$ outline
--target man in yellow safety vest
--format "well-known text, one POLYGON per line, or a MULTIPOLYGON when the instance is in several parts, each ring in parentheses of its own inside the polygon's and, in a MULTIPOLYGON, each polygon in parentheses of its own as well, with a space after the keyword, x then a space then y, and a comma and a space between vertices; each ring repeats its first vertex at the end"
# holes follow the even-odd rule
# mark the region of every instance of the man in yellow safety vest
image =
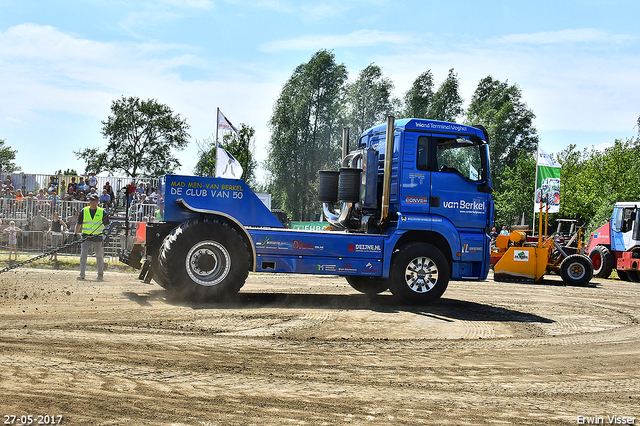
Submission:
POLYGON ((80 272, 77 280, 84 280, 88 254, 92 244, 96 255, 97 271, 97 281, 103 281, 104 263, 103 232, 105 225, 109 225, 109 220, 108 216, 103 209, 98 207, 99 198, 97 194, 93 193, 88 195, 89 206, 84 207, 79 214, 75 232, 77 235, 81 231, 84 239, 81 246, 80 272))

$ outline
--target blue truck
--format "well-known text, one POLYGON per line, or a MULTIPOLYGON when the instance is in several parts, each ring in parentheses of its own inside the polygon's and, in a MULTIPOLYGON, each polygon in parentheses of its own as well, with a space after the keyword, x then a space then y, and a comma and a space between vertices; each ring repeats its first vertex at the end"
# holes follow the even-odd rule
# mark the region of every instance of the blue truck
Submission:
POLYGON ((242 180, 178 175, 166 175, 160 179, 158 221, 147 225, 145 247, 136 247, 120 256, 125 263, 142 268, 139 278, 148 282, 152 279, 167 290, 183 294, 191 300, 220 300, 238 293, 250 272, 342 275, 356 291, 372 295, 389 290, 404 304, 425 304, 440 299, 450 280, 485 280, 489 270, 491 228, 494 214, 487 131, 482 127, 422 119, 395 120, 390 116, 387 121, 364 132, 353 151, 349 152, 348 130, 343 139, 343 158, 340 170, 319 171, 319 196, 330 230, 308 231, 286 229, 242 180))

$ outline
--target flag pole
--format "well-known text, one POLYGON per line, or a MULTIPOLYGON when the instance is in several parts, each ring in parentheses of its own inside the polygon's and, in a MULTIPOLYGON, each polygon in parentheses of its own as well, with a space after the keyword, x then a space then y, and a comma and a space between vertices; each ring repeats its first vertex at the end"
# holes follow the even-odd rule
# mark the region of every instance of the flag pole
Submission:
POLYGON ((217 177, 216 175, 217 165, 218 157, 217 159, 218 143, 218 139, 219 119, 220 112, 219 111, 219 107, 217 107, 216 120, 216 126, 215 147, 215 153, 214 160, 215 158, 214 165, 214 176, 217 177))
MULTIPOLYGON (((540 155, 539 150, 539 141, 538 141, 536 153, 535 166, 535 171, 534 192, 534 207, 537 203, 536 200, 536 196, 535 196, 537 188, 538 166, 538 160, 540 155)), ((535 207, 534 208, 534 214, 532 224, 532 236, 535 235, 536 211, 536 207, 535 207)), ((541 215, 541 210, 540 213, 541 215)))

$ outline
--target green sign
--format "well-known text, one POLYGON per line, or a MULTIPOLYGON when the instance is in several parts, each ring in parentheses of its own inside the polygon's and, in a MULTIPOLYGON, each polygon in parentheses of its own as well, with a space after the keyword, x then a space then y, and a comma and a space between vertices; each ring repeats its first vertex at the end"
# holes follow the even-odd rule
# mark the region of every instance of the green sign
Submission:
POLYGON ((555 213, 559 212, 560 199, 561 165, 554 161, 552 157, 539 148, 538 151, 538 157, 536 173, 536 184, 534 208, 534 212, 540 212, 540 204, 542 201, 542 212, 547 211, 547 205, 549 213, 555 213))
POLYGON ((325 222, 291 222, 291 229, 305 230, 316 231, 320 231, 331 224, 325 222))

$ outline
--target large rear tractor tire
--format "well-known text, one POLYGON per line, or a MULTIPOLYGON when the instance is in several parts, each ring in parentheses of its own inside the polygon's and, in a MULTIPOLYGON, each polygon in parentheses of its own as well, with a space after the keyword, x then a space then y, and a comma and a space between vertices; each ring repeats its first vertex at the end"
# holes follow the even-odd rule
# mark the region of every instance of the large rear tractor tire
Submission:
POLYGON ((625 281, 630 281, 627 271, 619 270, 617 270, 617 273, 620 280, 625 281))
POLYGON ((566 257, 562 262, 560 266, 560 274, 563 280, 566 284, 580 286, 588 284, 593 276, 593 265, 588 257, 580 254, 574 254, 566 257))
POLYGON ((424 305, 438 300, 446 290, 450 277, 450 268, 449 263, 441 251, 434 246, 427 243, 415 242, 401 247, 392 260, 389 283, 390 289, 394 296, 405 304, 424 305))
POLYGON ((165 238, 159 252, 159 275, 165 287, 181 297, 194 301, 219 300, 236 294, 243 285, 248 275, 249 259, 247 247, 238 233, 223 222, 213 219, 198 219, 183 223, 177 227, 165 238))
POLYGON ((593 266, 593 273, 594 277, 601 278, 608 278, 614 268, 615 264, 615 257, 607 247, 602 245, 598 245, 593 248, 589 254, 589 258, 591 259, 593 266))
POLYGON ((152 273, 153 279, 157 284, 163 288, 167 289, 171 289, 170 288, 165 281, 163 281, 160 269, 158 256, 157 255, 152 259, 150 267, 150 272, 152 273))
POLYGON ((628 280, 632 282, 640 282, 640 272, 635 270, 629 270, 625 272, 627 272, 628 280))
POLYGON ((379 277, 348 276, 345 277, 352 288, 359 292, 372 296, 381 293, 385 291, 389 288, 389 282, 387 279, 383 279, 379 277))

